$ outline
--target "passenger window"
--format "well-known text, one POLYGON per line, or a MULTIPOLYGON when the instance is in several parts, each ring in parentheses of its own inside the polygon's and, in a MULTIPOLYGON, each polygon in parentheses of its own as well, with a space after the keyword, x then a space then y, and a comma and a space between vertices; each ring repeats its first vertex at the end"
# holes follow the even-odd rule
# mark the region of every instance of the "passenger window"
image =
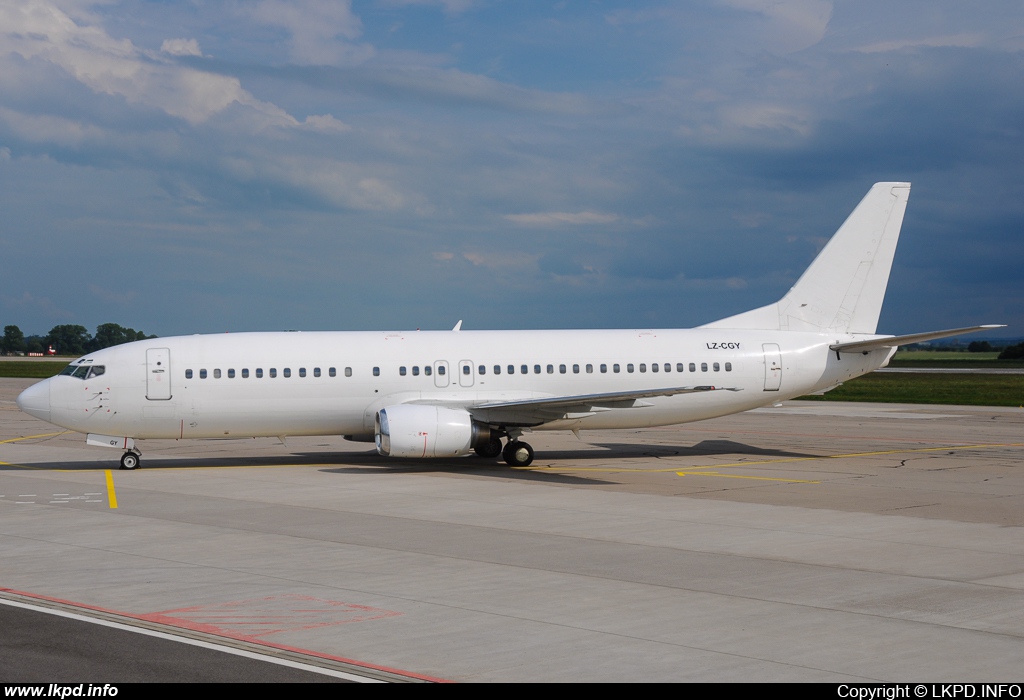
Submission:
POLYGON ((406 376, 407 372, 407 368, 404 366, 400 366, 399 371, 400 376, 406 376))
POLYGON ((494 374, 496 375, 500 375, 501 373, 501 366, 499 365, 495 365, 493 369, 494 369, 494 374))
POLYGON ((262 368, 257 368, 256 371, 256 378, 261 378, 264 376, 262 368))
POLYGON ((696 367, 695 363, 689 363, 689 371, 692 372, 696 372, 696 367))
POLYGON ((657 372, 659 371, 659 367, 658 363, 652 363, 651 368, 652 372, 657 372))
POLYGON ((529 370, 528 365, 522 365, 520 369, 521 374, 528 374, 529 370))
POLYGON ((373 376, 376 377, 380 376, 380 368, 375 366, 372 371, 373 376))
POLYGON ((664 371, 667 372, 671 372, 671 364, 669 363, 664 363, 664 371))
POLYGON ((507 368, 508 374, 510 374, 510 375, 515 373, 515 369, 514 365, 508 365, 507 368))
MULTIPOLYGON (((344 377, 353 377, 353 372, 351 367, 348 366, 344 368, 344 377)), ((332 367, 329 372, 330 376, 332 377, 336 376, 336 370, 332 367)))
POLYGON ((684 372, 685 368, 683 363, 677 363, 676 366, 676 371, 681 373, 684 372))
POLYGON ((432 367, 428 365, 424 367, 423 371, 425 376, 431 376, 432 374, 432 367))
POLYGON ((412 375, 415 376, 419 376, 420 372, 420 370, 419 366, 413 366, 412 369, 412 375))
POLYGON ((627 366, 627 372, 629 373, 633 373, 634 371, 634 366, 632 363, 628 363, 627 366))
POLYGON ((462 373, 467 376, 471 374, 471 368, 468 364, 462 366, 462 373))
POLYGON ((321 377, 321 370, 319 367, 315 367, 313 371, 313 375, 317 378, 321 377))
POLYGON ((193 377, 193 370, 188 368, 185 372, 185 378, 188 379, 192 379, 193 377))
POLYGON ((442 376, 446 374, 446 367, 443 365, 438 365, 437 370, 438 374, 442 376))
MULTIPOLYGON (((330 377, 335 377, 337 373, 335 367, 330 367, 328 372, 330 377)), ((345 376, 351 376, 350 369, 351 368, 346 368, 346 371, 345 376)))
POLYGON ((601 373, 607 373, 607 364, 601 364, 599 368, 601 373))
POLYGON ((291 377, 291 372, 290 368, 284 368, 283 371, 283 375, 286 379, 291 377))
POLYGON ((269 371, 269 377, 272 378, 276 378, 277 376, 277 369, 275 368, 270 368, 269 371))
POLYGON ((534 366, 534 374, 540 374, 541 372, 541 365, 537 364, 535 365, 534 366))
POLYGON ((554 369, 553 365, 549 364, 546 367, 546 372, 549 374, 553 374, 554 370, 554 369))
POLYGON ((299 377, 306 377, 306 369, 304 368, 300 368, 299 371, 299 377))
POLYGON ((484 365, 479 365, 478 368, 478 374, 481 375, 485 375, 486 373, 486 366, 484 365))
POLYGON ((217 379, 221 379, 221 370, 216 368, 213 372, 213 377, 217 379))
POLYGON ((201 369, 200 372, 200 378, 202 379, 206 379, 207 377, 207 370, 205 369, 201 369))
POLYGON ((701 370, 702 372, 706 372, 708 371, 708 367, 707 363, 701 363, 701 370))
POLYGON ((714 362, 713 365, 713 371, 717 372, 720 371, 720 365, 718 362, 714 362))
POLYGON ((573 364, 573 372, 574 374, 578 374, 580 372, 580 368, 579 364, 573 364))
POLYGON ((639 371, 642 373, 646 373, 647 369, 647 367, 645 363, 640 363, 639 367, 639 371))
POLYGON ((565 374, 567 370, 566 365, 564 364, 560 364, 559 367, 559 373, 561 374, 565 374))
POLYGON ((617 364, 613 364, 613 373, 620 373, 620 365, 616 363, 617 364))
POLYGON ((726 372, 731 372, 732 370, 732 363, 730 362, 726 362, 724 366, 726 372))
POLYGON ((232 369, 228 369, 227 374, 228 378, 235 378, 235 369, 231 368, 232 369))
POLYGON ((589 373, 593 373, 593 365, 591 364, 587 364, 586 367, 586 372, 589 373))
POLYGON ((247 368, 243 368, 241 372, 242 379, 243 378, 249 378, 249 369, 247 368))

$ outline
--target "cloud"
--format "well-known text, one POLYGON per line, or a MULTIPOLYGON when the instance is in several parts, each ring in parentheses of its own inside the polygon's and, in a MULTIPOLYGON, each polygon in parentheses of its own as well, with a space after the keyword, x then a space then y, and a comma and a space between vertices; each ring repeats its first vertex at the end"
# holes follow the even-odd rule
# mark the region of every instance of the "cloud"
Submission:
POLYGON ((281 126, 295 126, 296 120, 276 106, 256 99, 241 87, 239 79, 164 62, 160 56, 142 51, 127 39, 114 39, 98 25, 79 24, 54 4, 41 1, 32 3, 13 3, 0 6, 0 55, 15 54, 28 61, 42 61, 58 67, 97 93, 120 96, 129 102, 155 108, 195 125, 204 122, 235 103, 257 110, 270 123, 281 126))
POLYGON ((75 314, 57 305, 47 297, 37 297, 26 290, 20 297, 12 297, 5 295, 0 295, 0 299, 6 308, 18 311, 39 314, 49 319, 64 320, 74 319, 75 314))
POLYGON ((259 23, 284 29, 290 35, 291 55, 293 60, 300 64, 315 65, 339 65, 359 63, 371 57, 374 52, 370 45, 350 43, 362 34, 362 22, 351 10, 351 0, 297 0, 293 2, 285 2, 281 0, 262 0, 251 11, 252 18, 259 23))
POLYGON ((621 220, 618 215, 589 211, 574 212, 544 212, 521 214, 513 214, 505 215, 504 218, 522 226, 539 227, 570 225, 598 225, 615 223, 621 220))
POLYGON ((198 41, 194 39, 168 39, 163 42, 159 51, 176 56, 203 56, 199 46, 198 41))

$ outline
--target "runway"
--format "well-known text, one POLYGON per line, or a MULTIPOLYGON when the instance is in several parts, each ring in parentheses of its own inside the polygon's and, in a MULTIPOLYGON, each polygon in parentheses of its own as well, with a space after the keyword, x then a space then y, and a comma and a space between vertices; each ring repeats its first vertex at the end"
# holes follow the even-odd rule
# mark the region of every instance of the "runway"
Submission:
POLYGON ((145 441, 142 470, 116 471, 118 452, 84 446, 84 436, 65 433, 17 411, 13 397, 33 380, 0 379, 0 585, 12 598, 37 600, 166 632, 197 636, 295 659, 414 680, 501 681, 1002 681, 1018 678, 1024 659, 1024 409, 796 402, 702 423, 648 430, 530 435, 538 457, 527 470, 472 458, 444 461, 388 460, 340 437, 273 440, 145 441))

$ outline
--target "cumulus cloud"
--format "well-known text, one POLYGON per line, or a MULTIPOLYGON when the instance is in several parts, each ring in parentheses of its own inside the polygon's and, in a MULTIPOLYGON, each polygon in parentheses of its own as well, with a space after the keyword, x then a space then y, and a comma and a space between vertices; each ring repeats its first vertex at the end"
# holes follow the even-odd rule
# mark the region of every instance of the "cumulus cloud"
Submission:
POLYGON ((162 42, 160 50, 165 53, 176 56, 203 56, 199 46, 198 41, 194 39, 169 39, 162 42))

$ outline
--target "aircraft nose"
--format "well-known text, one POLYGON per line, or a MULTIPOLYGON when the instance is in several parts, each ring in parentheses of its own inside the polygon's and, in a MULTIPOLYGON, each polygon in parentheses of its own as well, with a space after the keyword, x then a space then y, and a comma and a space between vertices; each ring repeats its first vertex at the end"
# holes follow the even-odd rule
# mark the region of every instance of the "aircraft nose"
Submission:
POLYGON ((31 386, 22 392, 16 399, 17 406, 26 413, 43 421, 50 422, 51 411, 50 394, 50 380, 46 379, 31 386))

